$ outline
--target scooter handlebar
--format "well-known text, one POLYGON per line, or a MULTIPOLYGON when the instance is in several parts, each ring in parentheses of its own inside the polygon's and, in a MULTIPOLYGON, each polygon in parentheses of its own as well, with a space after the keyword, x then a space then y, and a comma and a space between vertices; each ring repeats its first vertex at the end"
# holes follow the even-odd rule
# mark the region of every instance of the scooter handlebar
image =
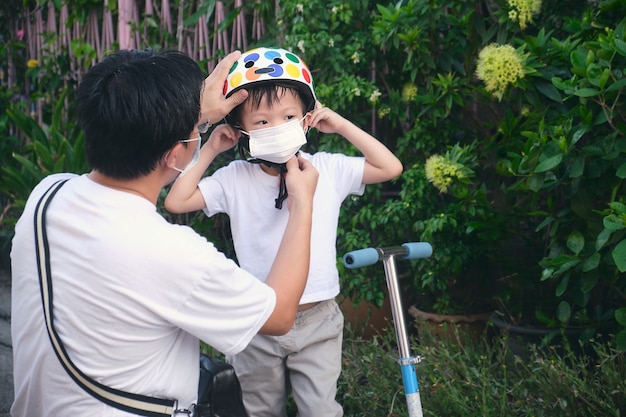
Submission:
POLYGON ((432 255, 432 246, 426 242, 409 242, 398 247, 384 248, 368 248, 352 251, 345 254, 343 258, 344 264, 347 268, 352 269, 366 266, 374 264, 379 260, 387 256, 395 255, 399 255, 406 259, 412 259, 425 258, 432 255))
POLYGON ((407 251, 407 255, 403 259, 411 259, 426 258, 432 256, 432 247, 430 243, 424 242, 411 242, 409 243, 405 243, 400 246, 404 247, 407 251))
POLYGON ((351 269, 371 265, 376 263, 380 258, 379 252, 374 248, 366 248, 364 249, 356 250, 345 254, 343 258, 344 264, 346 267, 351 269))

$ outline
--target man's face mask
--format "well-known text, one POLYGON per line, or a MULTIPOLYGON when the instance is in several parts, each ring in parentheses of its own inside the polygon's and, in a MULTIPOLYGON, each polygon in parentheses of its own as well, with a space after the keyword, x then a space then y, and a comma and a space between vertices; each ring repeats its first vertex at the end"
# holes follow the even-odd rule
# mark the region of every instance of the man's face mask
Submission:
POLYGON ((201 139, 199 135, 197 138, 182 140, 178 142, 185 143, 196 142, 196 147, 193 154, 192 158, 188 165, 183 169, 177 168, 176 166, 172 168, 180 173, 179 177, 181 177, 187 173, 198 161, 200 153, 201 143, 201 139))
POLYGON ((301 119, 295 119, 281 125, 248 131, 240 130, 249 136, 249 150, 251 157, 279 164, 285 163, 296 154, 300 147, 306 143, 306 137, 301 124, 305 117, 301 119))

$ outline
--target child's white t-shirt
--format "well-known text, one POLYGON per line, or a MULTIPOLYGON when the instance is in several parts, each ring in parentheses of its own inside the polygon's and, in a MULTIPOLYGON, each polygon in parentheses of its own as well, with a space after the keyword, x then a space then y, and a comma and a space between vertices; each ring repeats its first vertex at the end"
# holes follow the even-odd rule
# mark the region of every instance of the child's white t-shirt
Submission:
MULTIPOLYGON (((275 202, 279 188, 279 177, 266 174, 259 165, 241 160, 236 160, 218 170, 212 175, 201 180, 198 187, 204 198, 206 206, 204 212, 209 216, 222 212, 228 214, 237 259, 241 267, 262 281, 266 279, 276 255, 288 220, 287 201, 281 209, 275 209, 275 202)), ((300 302, 302 304, 330 299, 339 294, 339 277, 337 269, 336 240, 339 214, 342 202, 350 194, 361 195, 365 189, 362 183, 365 161, 364 157, 351 157, 323 152, 312 154, 300 152, 320 173, 314 199, 310 269, 307 284, 300 302)))

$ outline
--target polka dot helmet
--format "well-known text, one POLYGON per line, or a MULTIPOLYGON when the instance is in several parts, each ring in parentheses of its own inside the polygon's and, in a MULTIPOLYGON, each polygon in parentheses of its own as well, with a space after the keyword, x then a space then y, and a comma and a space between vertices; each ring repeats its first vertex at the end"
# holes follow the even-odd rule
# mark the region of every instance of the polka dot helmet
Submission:
POLYGON ((295 54, 287 50, 280 48, 260 47, 244 52, 231 68, 224 85, 223 94, 227 97, 236 91, 246 86, 257 82, 276 81, 291 83, 297 83, 306 87, 304 90, 311 93, 314 103, 316 99, 311 74, 306 64, 295 54))

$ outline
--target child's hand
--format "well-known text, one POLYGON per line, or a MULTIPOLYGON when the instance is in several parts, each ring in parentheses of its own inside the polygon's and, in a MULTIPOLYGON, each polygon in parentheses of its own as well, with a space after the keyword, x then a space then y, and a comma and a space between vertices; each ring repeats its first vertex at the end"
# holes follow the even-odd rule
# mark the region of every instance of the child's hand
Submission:
POLYGON ((316 107, 314 110, 307 114, 306 122, 308 127, 315 128, 324 133, 337 133, 341 134, 347 122, 347 120, 329 108, 323 107, 320 102, 316 102, 316 107))
POLYGON ((218 154, 234 147, 238 142, 238 140, 241 135, 240 131, 227 124, 221 124, 212 131, 207 143, 203 146, 211 149, 214 154, 218 154))

